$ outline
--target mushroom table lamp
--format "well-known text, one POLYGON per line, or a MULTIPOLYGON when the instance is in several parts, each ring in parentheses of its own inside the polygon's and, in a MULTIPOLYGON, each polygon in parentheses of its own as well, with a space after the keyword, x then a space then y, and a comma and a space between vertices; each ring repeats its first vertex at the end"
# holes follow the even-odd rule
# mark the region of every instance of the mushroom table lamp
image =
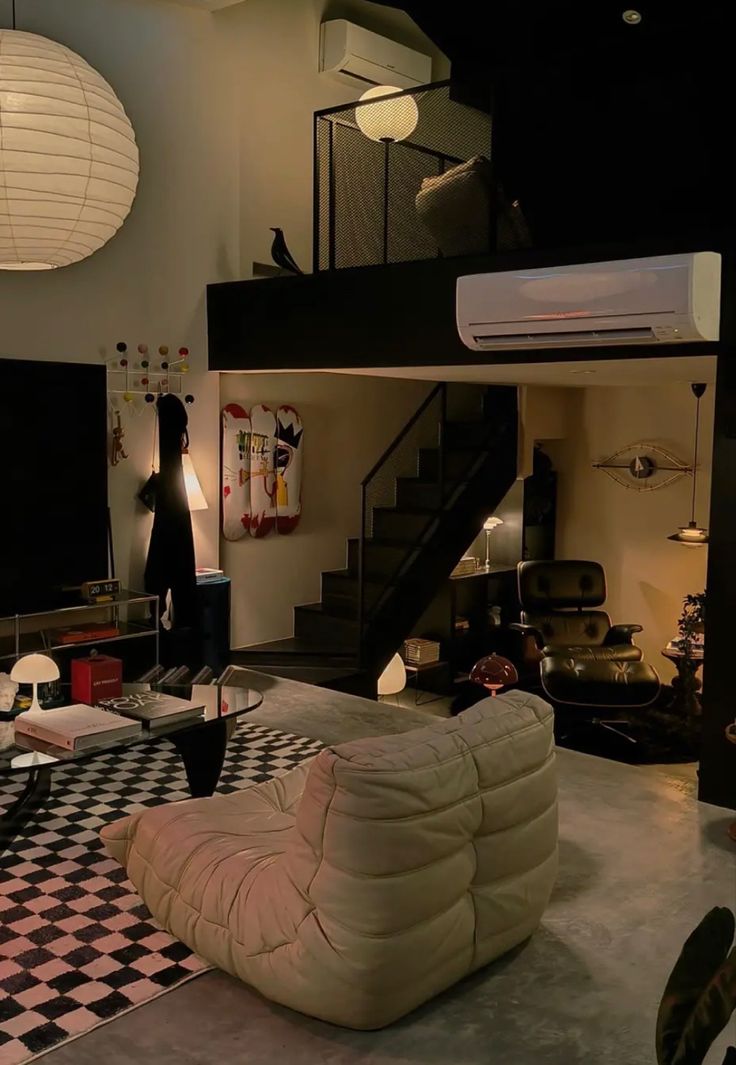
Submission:
POLYGON ((30 710, 42 710, 38 699, 38 684, 51 682, 59 679, 60 675, 58 666, 51 658, 43 654, 33 653, 20 658, 13 667, 10 675, 11 679, 19 684, 32 684, 33 690, 33 697, 30 710))
POLYGON ((492 654, 481 658, 473 667, 470 673, 470 680, 485 687, 495 697, 499 690, 518 681, 518 672, 512 662, 500 655, 492 654))

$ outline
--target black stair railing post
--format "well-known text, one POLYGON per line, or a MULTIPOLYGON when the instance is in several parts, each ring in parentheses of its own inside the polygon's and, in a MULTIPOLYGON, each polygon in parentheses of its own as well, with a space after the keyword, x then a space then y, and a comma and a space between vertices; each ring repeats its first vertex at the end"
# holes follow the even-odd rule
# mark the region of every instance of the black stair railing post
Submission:
POLYGON ((439 492, 440 504, 443 508, 445 495, 445 454, 446 432, 447 408, 447 387, 446 383, 442 383, 440 395, 439 445, 438 466, 439 492))
POLYGON ((358 660, 361 667, 365 664, 364 635, 364 614, 365 594, 364 589, 365 569, 366 509, 366 485, 365 480, 361 486, 361 522, 358 559, 358 660))

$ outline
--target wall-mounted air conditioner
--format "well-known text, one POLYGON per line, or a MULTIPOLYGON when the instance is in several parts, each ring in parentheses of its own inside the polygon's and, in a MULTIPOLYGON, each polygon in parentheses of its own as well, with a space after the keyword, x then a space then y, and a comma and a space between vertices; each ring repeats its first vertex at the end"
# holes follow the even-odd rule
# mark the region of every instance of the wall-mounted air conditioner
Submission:
POLYGON ((334 19, 322 23, 320 37, 320 71, 331 75, 355 87, 366 89, 373 85, 389 85, 404 89, 412 88, 431 82, 432 62, 430 57, 363 28, 345 19, 334 19))
POLYGON ((457 283, 457 323, 461 341, 474 351, 511 349, 716 341, 719 337, 721 290, 721 255, 714 252, 691 253, 546 268, 485 273, 459 277, 457 283))

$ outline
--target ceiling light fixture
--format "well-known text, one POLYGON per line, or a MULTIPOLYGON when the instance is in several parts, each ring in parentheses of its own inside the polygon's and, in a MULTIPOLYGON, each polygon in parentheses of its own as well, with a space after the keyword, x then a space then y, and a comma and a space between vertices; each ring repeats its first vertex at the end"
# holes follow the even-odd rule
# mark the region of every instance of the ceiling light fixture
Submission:
POLYGON ((694 442, 694 454, 692 471, 693 479, 691 509, 691 518, 687 525, 681 526, 676 533, 669 536, 669 540, 689 546, 700 546, 707 545, 709 541, 708 531, 705 527, 699 526, 695 518, 697 482, 697 470, 699 431, 700 401, 707 387, 704 383, 691 384, 691 389, 696 399, 696 412, 694 442))
POLYGON ((15 4, 13 4, 13 29, 0 29, 0 269, 19 271, 51 270, 85 259, 113 237, 129 213, 136 193, 139 171, 139 154, 131 123, 110 85, 81 57, 62 44, 36 34, 15 30, 15 4))

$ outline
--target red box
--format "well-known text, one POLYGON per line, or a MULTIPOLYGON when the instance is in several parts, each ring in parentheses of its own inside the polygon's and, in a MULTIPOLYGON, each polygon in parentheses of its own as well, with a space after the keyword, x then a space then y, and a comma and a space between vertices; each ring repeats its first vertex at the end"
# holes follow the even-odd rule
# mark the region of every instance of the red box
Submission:
POLYGON ((99 653, 87 657, 71 660, 71 681, 72 697, 76 702, 93 705, 102 699, 120 696, 122 692, 122 660, 99 653))

